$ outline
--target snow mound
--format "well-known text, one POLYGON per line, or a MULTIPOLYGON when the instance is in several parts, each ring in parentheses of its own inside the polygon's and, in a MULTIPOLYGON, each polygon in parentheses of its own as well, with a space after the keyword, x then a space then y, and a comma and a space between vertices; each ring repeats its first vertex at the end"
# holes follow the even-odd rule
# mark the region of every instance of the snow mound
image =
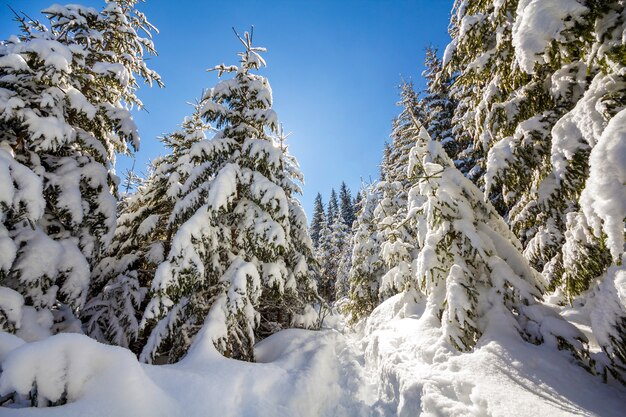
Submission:
MULTIPOLYGON (((365 416, 370 408, 361 378, 361 364, 348 347, 344 336, 335 330, 313 331, 292 329, 280 332, 258 344, 255 354, 260 363, 250 363, 225 358, 214 352, 205 352, 206 344, 197 344, 183 360, 176 364, 156 366, 139 363, 128 350, 101 344, 83 335, 63 334, 52 336, 43 341, 22 345, 12 340, 0 345, 10 351, 2 365, 3 372, 0 378, 1 393, 18 392, 26 398, 36 380, 40 401, 55 401, 66 395, 69 404, 45 409, 45 415, 62 417, 81 416, 182 416, 219 416, 223 417, 262 416, 272 417, 365 416)), ((0 408, 1 416, 40 416, 43 410, 35 408, 0 408)))
POLYGON ((538 346, 523 342, 515 330, 506 327, 506 323, 491 323, 473 353, 458 353, 445 342, 438 318, 429 314, 425 304, 409 302, 411 294, 399 294, 382 303, 366 321, 361 321, 353 333, 342 316, 334 315, 327 321, 345 332, 329 329, 317 331, 295 329, 280 331, 255 346, 256 364, 229 359, 218 354, 209 339, 198 337, 187 356, 176 364, 156 366, 139 363, 128 350, 104 345, 78 334, 61 334, 26 345, 16 337, 0 338, 0 351, 5 355, 0 378, 0 395, 18 391, 25 401, 35 381, 41 401, 55 401, 65 396, 69 404, 46 408, 0 408, 1 416, 56 416, 62 417, 85 416, 214 416, 233 417, 250 416, 285 417, 498 416, 588 416, 619 417, 626 408, 625 388, 607 385, 570 361, 568 356, 546 345, 538 346))
POLYGON ((428 315, 424 305, 416 304, 409 308, 402 307, 406 302, 401 294, 391 298, 379 306, 366 322, 360 324, 361 345, 365 353, 365 366, 373 371, 372 378, 379 380, 378 391, 379 399, 374 408, 386 416, 560 416, 621 416, 626 406, 626 392, 621 388, 606 385, 570 361, 567 356, 545 345, 536 346, 523 341, 514 333, 503 328, 493 328, 484 334, 472 353, 459 353, 451 349, 442 337, 438 318, 428 315))
MULTIPOLYGON (((2 373, 0 377, 0 396, 14 393, 25 403, 17 405, 29 405, 31 393, 36 393, 36 405, 42 406, 64 400, 69 403, 64 406, 47 408, 46 416, 135 415, 149 415, 158 416, 173 415, 172 401, 148 377, 131 352, 125 349, 101 344, 83 335, 75 334, 60 334, 41 341, 20 345, 14 342, 15 348, 7 354, 2 363, 2 373)), ((20 415, 36 414, 37 409, 21 410, 20 415)), ((19 410, 2 409, 4 415, 13 415, 19 410)))

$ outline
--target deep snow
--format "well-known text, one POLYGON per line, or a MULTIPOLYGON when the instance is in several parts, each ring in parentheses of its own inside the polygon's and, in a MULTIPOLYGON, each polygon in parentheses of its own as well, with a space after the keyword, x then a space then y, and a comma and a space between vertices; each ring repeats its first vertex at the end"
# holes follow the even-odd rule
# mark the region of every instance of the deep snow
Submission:
POLYGON ((36 379, 40 393, 66 388, 71 404, 49 408, 0 409, 1 416, 312 416, 587 416, 621 417, 626 407, 626 389, 605 384, 571 362, 567 356, 546 346, 537 346, 523 342, 514 331, 494 326, 485 334, 474 352, 459 354, 442 341, 437 318, 422 314, 424 307, 398 295, 380 305, 370 317, 353 328, 345 327, 345 319, 339 315, 328 317, 326 324, 332 327, 320 331, 284 330, 256 345, 257 364, 223 358, 199 336, 186 358, 176 364, 159 366, 139 364, 128 350, 101 344, 81 335, 64 334, 24 345, 0 337, 0 348, 15 348, 4 361, 0 389, 29 390, 31 381, 36 379))

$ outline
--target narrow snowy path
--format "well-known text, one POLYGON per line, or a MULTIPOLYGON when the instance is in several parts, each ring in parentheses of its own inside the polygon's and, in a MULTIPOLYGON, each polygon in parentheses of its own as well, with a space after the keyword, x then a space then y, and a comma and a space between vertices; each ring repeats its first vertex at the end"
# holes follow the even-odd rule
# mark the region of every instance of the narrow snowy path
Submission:
POLYGON ((340 417, 369 416, 373 415, 373 405, 376 400, 376 383, 366 371, 364 364, 364 354, 359 348, 357 341, 351 334, 346 335, 339 328, 325 328, 319 332, 285 331, 259 344, 256 349, 257 360, 285 367, 301 387, 311 387, 309 392, 313 404, 306 414, 318 404, 324 404, 319 415, 340 417), (293 338, 293 334, 301 334, 307 336, 293 338))

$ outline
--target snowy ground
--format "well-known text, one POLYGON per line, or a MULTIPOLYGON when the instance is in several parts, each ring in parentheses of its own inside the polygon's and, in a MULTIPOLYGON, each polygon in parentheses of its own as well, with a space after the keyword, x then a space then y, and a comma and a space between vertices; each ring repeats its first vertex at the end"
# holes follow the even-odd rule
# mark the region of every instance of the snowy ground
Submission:
POLYGON ((440 340, 435 319, 422 315, 420 305, 407 310, 399 295, 381 305, 357 330, 344 328, 342 317, 334 317, 326 322, 336 328, 321 331, 289 330, 281 332, 258 344, 256 351, 258 363, 244 363, 223 358, 212 349, 198 346, 179 364, 164 366, 140 365, 128 351, 103 345, 79 335, 61 335, 15 349, 3 364, 7 376, 0 381, 0 389, 6 390, 9 378, 15 388, 27 390, 31 381, 36 378, 39 392, 51 394, 65 388, 72 403, 63 406, 43 409, 0 409, 1 416, 340 416, 608 416, 623 416, 626 409, 626 389, 606 385, 569 362, 568 358, 547 348, 521 342, 514 336, 502 338, 503 329, 497 329, 498 341, 491 339, 487 333, 476 352, 465 354, 452 353, 440 340), (55 369, 49 365, 58 362, 64 364, 55 369))

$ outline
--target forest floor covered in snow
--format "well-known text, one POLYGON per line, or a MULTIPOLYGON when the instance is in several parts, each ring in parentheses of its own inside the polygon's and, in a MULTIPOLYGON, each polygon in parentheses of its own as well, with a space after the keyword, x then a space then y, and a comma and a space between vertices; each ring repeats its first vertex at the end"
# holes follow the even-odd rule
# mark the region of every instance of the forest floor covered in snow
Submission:
POLYGON ((47 408, 0 409, 2 416, 284 416, 573 416, 622 416, 626 407, 626 389, 605 384, 574 364, 562 353, 523 342, 504 328, 492 328, 493 332, 485 334, 475 352, 462 354, 453 351, 442 342, 437 319, 423 314, 423 305, 408 303, 399 295, 388 300, 376 309, 369 319, 352 328, 347 327, 342 316, 332 316, 326 320, 327 328, 320 331, 284 330, 259 343, 256 348, 257 364, 225 359, 207 344, 197 343, 178 364, 158 366, 139 364, 128 350, 100 344, 82 335, 65 334, 21 346, 9 353, 9 339, 0 340, 5 374, 0 382, 0 389, 6 390, 9 379, 15 390, 26 392, 35 380, 40 394, 45 395, 60 389, 67 391, 68 405, 47 408))

